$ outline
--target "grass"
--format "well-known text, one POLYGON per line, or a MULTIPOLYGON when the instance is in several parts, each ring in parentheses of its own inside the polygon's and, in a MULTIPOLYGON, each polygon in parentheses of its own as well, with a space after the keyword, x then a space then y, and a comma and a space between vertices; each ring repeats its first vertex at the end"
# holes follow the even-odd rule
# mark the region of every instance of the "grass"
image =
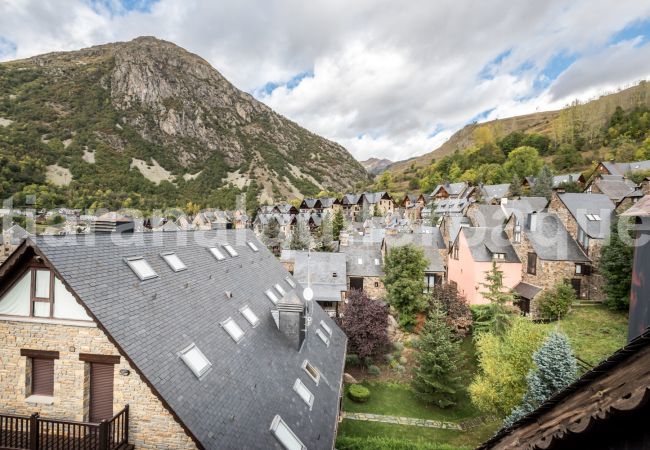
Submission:
POLYGON ((472 449, 492 436, 496 431, 500 424, 499 422, 488 423, 464 432, 453 430, 446 430, 371 422, 355 421, 346 419, 340 424, 336 446, 339 450, 366 449, 382 448, 394 450, 410 449, 443 450, 457 450, 472 449))
POLYGON ((627 337, 627 314, 623 312, 613 311, 602 305, 592 306, 575 306, 570 314, 564 319, 560 321, 542 325, 550 330, 559 327, 569 338, 576 356, 593 365, 597 364, 620 348, 625 345, 627 337))

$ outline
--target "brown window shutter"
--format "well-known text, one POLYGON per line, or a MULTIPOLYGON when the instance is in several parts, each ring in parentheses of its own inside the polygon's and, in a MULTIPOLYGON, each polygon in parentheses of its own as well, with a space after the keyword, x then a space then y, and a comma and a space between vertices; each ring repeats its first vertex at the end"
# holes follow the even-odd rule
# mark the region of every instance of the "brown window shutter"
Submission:
POLYGON ((90 422, 100 422, 101 420, 113 418, 113 394, 114 364, 91 363, 90 370, 90 412, 89 416, 90 422))
POLYGON ((52 359, 32 358, 32 395, 36 395, 53 396, 54 386, 54 360, 52 359))

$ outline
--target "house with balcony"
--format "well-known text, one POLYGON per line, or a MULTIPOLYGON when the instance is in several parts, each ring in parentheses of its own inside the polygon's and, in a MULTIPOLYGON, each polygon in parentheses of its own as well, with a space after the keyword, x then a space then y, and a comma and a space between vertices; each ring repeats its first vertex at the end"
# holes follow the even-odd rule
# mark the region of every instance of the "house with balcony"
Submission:
POLYGON ((346 343, 345 335, 316 302, 302 300, 303 287, 256 238, 251 230, 213 230, 204 232, 128 233, 28 237, 0 268, 0 446, 4 448, 116 449, 230 449, 253 448, 278 449, 332 449, 336 437, 346 343))

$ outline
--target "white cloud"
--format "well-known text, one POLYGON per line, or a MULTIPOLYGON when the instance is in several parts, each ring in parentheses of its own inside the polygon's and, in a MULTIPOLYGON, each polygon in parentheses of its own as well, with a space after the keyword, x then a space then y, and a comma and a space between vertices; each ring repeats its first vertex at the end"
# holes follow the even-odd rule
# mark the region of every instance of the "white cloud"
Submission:
POLYGON ((315 0, 241 1, 162 0, 149 6, 149 11, 113 14, 80 0, 6 0, 0 3, 0 37, 18 45, 14 53, 0 52, 0 58, 26 57, 49 51, 67 50, 149 34, 169 40, 205 58, 238 87, 253 93, 276 110, 317 133, 343 144, 360 160, 372 156, 402 159, 431 151, 472 118, 491 109, 487 119, 557 107, 576 97, 587 96, 647 76, 650 71, 650 45, 608 44, 612 35, 632 22, 650 18, 650 3, 597 0, 518 2, 503 0, 477 2, 452 0, 372 1, 315 0), (560 53, 581 57, 554 81, 548 78, 545 90, 537 86, 545 68, 560 53), (269 82, 285 82, 302 72, 313 72, 292 89, 280 86, 267 96, 261 89, 269 82), (507 56, 490 68, 490 79, 481 79, 478 74, 493 59, 508 50, 507 56))

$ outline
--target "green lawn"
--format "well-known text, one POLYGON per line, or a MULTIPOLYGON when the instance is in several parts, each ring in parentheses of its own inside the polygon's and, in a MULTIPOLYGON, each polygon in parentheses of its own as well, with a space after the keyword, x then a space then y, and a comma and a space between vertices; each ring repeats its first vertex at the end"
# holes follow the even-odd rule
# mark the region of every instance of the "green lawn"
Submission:
POLYGON ((570 314, 564 319, 560 321, 542 325, 550 330, 558 326, 568 336, 576 355, 590 364, 595 365, 626 344, 627 334, 628 313, 613 311, 601 305, 593 306, 575 306, 570 314))

